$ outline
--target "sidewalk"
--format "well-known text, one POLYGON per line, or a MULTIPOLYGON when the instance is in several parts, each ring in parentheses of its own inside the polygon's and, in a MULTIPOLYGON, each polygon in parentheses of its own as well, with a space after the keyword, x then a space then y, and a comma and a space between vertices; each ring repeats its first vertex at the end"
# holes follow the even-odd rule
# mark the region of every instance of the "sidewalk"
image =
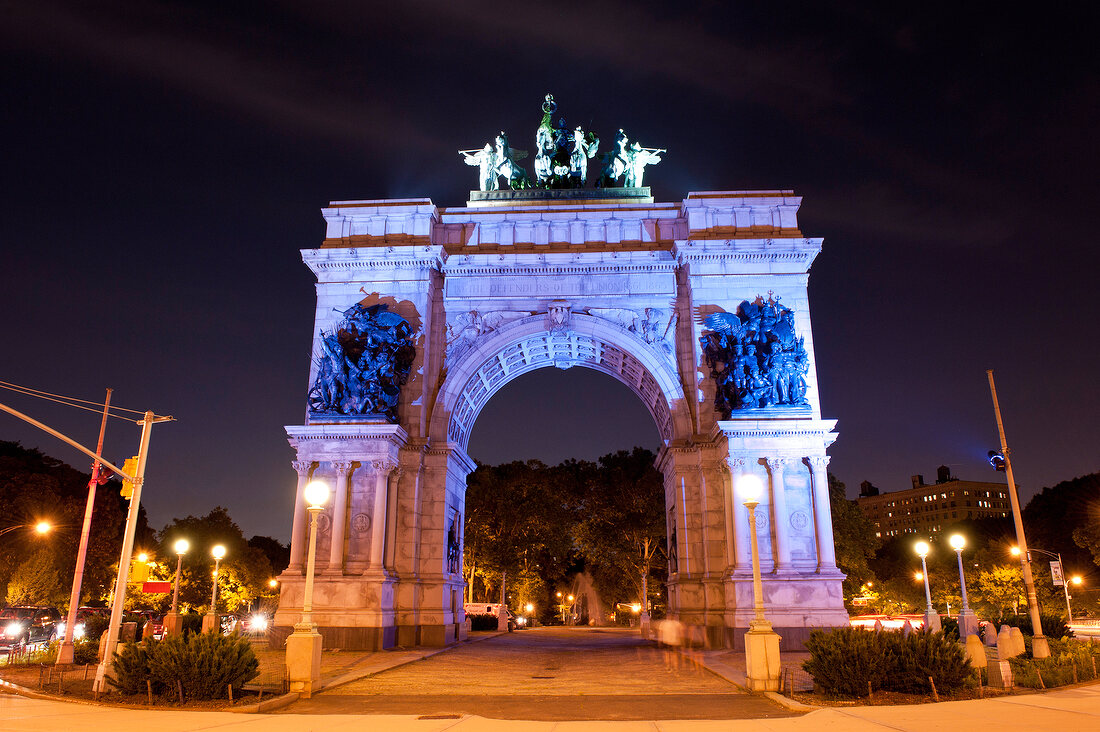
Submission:
POLYGON ((800 717, 757 720, 626 722, 522 722, 474 717, 419 718, 412 716, 327 715, 320 717, 293 714, 265 715, 244 715, 222 712, 135 710, 40 700, 8 695, 0 695, 0 730, 28 732, 79 730, 83 732, 187 732, 216 729, 220 732, 261 732, 381 730, 388 732, 520 732, 579 732, 586 729, 601 732, 706 732, 750 730, 766 730, 770 732, 797 732, 808 729, 849 730, 910 730, 917 732, 964 729, 970 732, 1017 729, 1059 732, 1100 729, 1100 684, 1044 693, 959 702, 905 706, 861 707, 819 709, 800 717))

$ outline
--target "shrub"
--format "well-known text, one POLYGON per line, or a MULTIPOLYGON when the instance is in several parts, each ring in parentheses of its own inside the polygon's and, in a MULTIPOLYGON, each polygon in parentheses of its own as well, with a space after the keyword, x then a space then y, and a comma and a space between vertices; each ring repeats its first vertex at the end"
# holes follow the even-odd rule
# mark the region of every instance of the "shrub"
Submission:
POLYGON ((467 616, 471 619, 471 629, 474 631, 484 631, 497 630, 498 626, 498 618, 494 615, 489 615, 482 614, 478 615, 471 615, 467 616))
POLYGON ((201 633, 202 621, 202 615, 195 613, 182 614, 182 632, 184 635, 201 633))
MULTIPOLYGON (((1040 620, 1044 635, 1051 639, 1059 639, 1065 637, 1073 637, 1073 633, 1069 628, 1064 618, 1060 615, 1040 613, 1040 620)), ((1002 623, 1020 629, 1023 635, 1028 638, 1033 635, 1032 624, 1030 614, 1023 614, 1006 616, 1002 623)))
POLYGON ((172 694, 180 683, 187 699, 213 699, 227 695, 227 686, 239 687, 258 675, 258 662, 248 640, 237 636, 225 636, 212 632, 170 636, 158 642, 151 639, 142 644, 128 643, 115 658, 116 679, 110 682, 125 693, 138 693, 144 691, 146 681, 151 681, 154 692, 172 694))
POLYGON ((927 693, 931 691, 929 677, 933 679, 938 690, 945 690, 961 686, 971 671, 970 665, 962 646, 944 633, 915 632, 906 637, 898 632, 887 645, 887 671, 885 688, 906 693, 927 693))
POLYGON ((109 624, 109 618, 96 614, 87 616, 83 621, 84 627, 84 638, 89 641, 97 643, 109 624))
POLYGON ((928 679, 932 677, 941 692, 964 685, 971 669, 962 647, 942 633, 915 632, 905 636, 902 632, 870 631, 857 628, 840 628, 832 631, 814 630, 805 644, 812 657, 802 665, 813 676, 815 684, 828 693, 859 697, 867 696, 872 686, 876 688, 907 693, 922 693, 930 690, 928 679))
POLYGON ((113 660, 114 678, 108 677, 108 682, 125 694, 136 694, 146 691, 146 682, 150 677, 150 651, 155 650, 155 640, 147 644, 129 642, 125 644, 120 652, 116 652, 113 660))
POLYGON ((1099 664, 1095 662, 1100 660, 1100 649, 1091 645, 1070 640, 1064 641, 1049 639, 1051 655, 1047 658, 1036 659, 1026 655, 1009 659, 1016 683, 1021 686, 1040 689, 1039 677, 1042 677, 1042 686, 1051 687, 1064 685, 1079 681, 1092 681, 1098 677, 1093 671, 1099 664))
POLYGON ((99 645, 98 641, 89 639, 74 644, 74 650, 73 663, 77 665, 95 664, 98 663, 98 649, 99 645))
POLYGON ((815 683, 828 693, 859 697, 868 696, 870 682, 876 682, 882 677, 887 633, 871 632, 857 628, 839 628, 831 631, 813 630, 804 646, 811 656, 802 666, 814 679, 815 683))

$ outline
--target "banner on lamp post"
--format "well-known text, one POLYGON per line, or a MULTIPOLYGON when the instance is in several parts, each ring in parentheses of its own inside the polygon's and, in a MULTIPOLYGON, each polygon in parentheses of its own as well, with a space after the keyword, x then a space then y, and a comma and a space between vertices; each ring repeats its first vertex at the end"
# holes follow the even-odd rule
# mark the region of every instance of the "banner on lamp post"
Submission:
POLYGON ((147 581, 142 584, 142 592, 147 593, 168 593, 172 591, 172 583, 169 581, 147 581))
POLYGON ((1054 586, 1059 587, 1064 586, 1064 579, 1061 561, 1051 561, 1050 564, 1053 582, 1054 586))

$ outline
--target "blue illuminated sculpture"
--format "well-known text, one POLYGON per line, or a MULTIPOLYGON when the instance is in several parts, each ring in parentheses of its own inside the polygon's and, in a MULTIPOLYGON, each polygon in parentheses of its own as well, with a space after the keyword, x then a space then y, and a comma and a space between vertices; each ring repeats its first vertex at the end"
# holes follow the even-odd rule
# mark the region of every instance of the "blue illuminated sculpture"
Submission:
POLYGON ((397 423, 397 406, 401 387, 406 383, 416 353, 410 324, 401 316, 390 312, 384 303, 368 307, 357 304, 342 313, 343 319, 330 333, 320 332, 321 353, 315 382, 308 395, 309 410, 315 415, 351 415, 380 416, 392 423, 397 423))
POLYGON ((703 353, 716 385, 715 408, 728 420, 733 411, 776 406, 801 406, 807 404, 805 375, 808 371, 809 361, 802 337, 796 337, 794 326, 794 313, 770 293, 767 301, 759 295, 754 302, 742 301, 735 313, 721 312, 708 315, 703 323, 713 331, 699 338, 703 353))

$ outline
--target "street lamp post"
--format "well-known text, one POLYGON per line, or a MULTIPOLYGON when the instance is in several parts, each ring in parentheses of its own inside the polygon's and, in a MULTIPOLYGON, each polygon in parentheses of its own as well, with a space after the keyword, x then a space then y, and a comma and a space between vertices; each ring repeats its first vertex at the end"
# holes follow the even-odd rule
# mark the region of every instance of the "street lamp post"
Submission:
POLYGON ((315 569, 317 520, 329 496, 329 487, 321 480, 313 480, 303 489, 310 520, 306 575, 304 591, 302 620, 294 626, 294 631, 286 640, 286 667, 290 691, 299 693, 306 698, 311 697, 313 687, 320 682, 320 665, 323 640, 312 620, 312 600, 315 569))
POLYGON ((202 625, 202 632, 212 631, 217 632, 219 628, 216 611, 216 603, 218 580, 221 559, 226 555, 226 548, 221 544, 213 546, 211 553, 215 559, 215 567, 213 575, 212 590, 212 596, 210 610, 204 617, 202 625))
POLYGON ((962 551, 966 543, 965 537, 960 534, 953 534, 948 541, 957 554, 961 588, 962 608, 958 615, 959 637, 965 643, 967 636, 978 634, 978 620, 975 613, 969 608, 962 557, 962 551))
MULTIPOLYGON (((1010 451, 1008 447, 998 402, 994 378, 992 368, 987 373, 995 414, 1008 486, 1008 490, 1018 544, 1022 552, 1026 555, 1027 547, 1019 500, 1014 479, 1010 451)), ((1034 658, 1045 658, 1050 656, 1049 644, 1043 634, 1037 598, 1030 563, 1022 558, 1021 567, 1032 625, 1033 633, 1032 654, 1034 658)))
POLYGON ((916 552, 921 559, 922 567, 922 573, 926 597, 926 609, 924 615, 924 627, 934 632, 942 630, 940 618, 938 614, 934 609, 932 604, 928 574, 926 562, 926 558, 930 550, 929 544, 924 541, 918 541, 914 546, 916 552))
POLYGON ((182 633, 182 619, 178 611, 179 584, 181 571, 182 559, 189 549, 190 545, 188 539, 180 538, 173 545, 174 550, 177 554, 177 566, 174 579, 174 587, 171 611, 164 617, 164 631, 166 635, 177 635, 182 633))
POLYGON ((781 639, 765 616, 755 515, 755 511, 764 488, 762 481, 755 474, 743 474, 738 481, 737 489, 744 501, 744 505, 748 508, 753 582, 754 616, 745 635, 746 677, 750 691, 778 691, 781 664, 779 643, 781 639))
MULTIPOLYGON (((1029 552, 1037 552, 1055 558, 1058 564, 1059 570, 1062 575, 1062 584, 1064 592, 1067 609, 1067 622, 1072 622, 1072 613, 1068 588, 1069 581, 1064 574, 1064 566, 1061 559, 1060 553, 1050 552, 1045 550, 1029 547, 1029 552)), ((1011 547, 1011 553, 1015 556, 1020 556, 1022 551, 1017 547, 1011 547)), ((1080 584, 1082 580, 1080 577, 1073 577, 1074 584, 1080 584)), ((1030 568, 1030 556, 1025 559, 1021 559, 1022 562, 1027 562, 1030 568)))

